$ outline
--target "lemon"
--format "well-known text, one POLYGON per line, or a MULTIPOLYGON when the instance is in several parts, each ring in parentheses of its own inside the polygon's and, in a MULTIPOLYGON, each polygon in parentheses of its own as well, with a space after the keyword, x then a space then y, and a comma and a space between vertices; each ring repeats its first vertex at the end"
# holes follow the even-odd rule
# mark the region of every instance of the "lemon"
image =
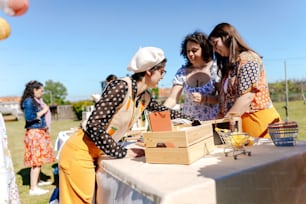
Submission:
POLYGON ((234 147, 241 147, 247 143, 248 139, 248 138, 247 134, 239 133, 235 133, 231 134, 231 142, 234 147))

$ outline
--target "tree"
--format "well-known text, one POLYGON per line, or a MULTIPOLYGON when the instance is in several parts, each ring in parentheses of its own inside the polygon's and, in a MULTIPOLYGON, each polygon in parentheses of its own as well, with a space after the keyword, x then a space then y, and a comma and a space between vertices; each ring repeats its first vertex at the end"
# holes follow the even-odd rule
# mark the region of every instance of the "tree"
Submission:
POLYGON ((44 91, 45 93, 43 97, 44 100, 47 104, 52 105, 60 105, 65 104, 65 100, 67 95, 67 90, 65 86, 61 83, 59 82, 55 82, 51 80, 47 80, 45 83, 44 87, 44 91))
POLYGON ((154 99, 158 99, 159 97, 159 88, 157 87, 153 88, 152 88, 148 90, 151 94, 154 99))
MULTIPOLYGON (((269 83, 270 96, 271 96, 272 101, 285 101, 286 99, 285 90, 286 92, 286 81, 284 80, 280 81, 278 81, 274 83, 269 83)), ((301 91, 302 93, 305 91, 301 90, 303 91, 300 90, 304 88, 300 86, 302 85, 301 84, 305 83, 305 80, 289 80, 287 81, 288 87, 288 94, 289 100, 301 100, 301 91)))

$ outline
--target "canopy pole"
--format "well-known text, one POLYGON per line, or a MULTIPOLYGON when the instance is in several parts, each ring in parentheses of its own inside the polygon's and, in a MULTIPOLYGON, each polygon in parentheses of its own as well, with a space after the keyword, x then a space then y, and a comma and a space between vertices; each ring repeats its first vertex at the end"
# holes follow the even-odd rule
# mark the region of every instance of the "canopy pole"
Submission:
POLYGON ((289 121, 288 110, 288 89, 287 74, 286 61, 285 59, 284 64, 285 79, 286 93, 286 103, 285 108, 286 114, 286 118, 285 120, 286 122, 289 121))

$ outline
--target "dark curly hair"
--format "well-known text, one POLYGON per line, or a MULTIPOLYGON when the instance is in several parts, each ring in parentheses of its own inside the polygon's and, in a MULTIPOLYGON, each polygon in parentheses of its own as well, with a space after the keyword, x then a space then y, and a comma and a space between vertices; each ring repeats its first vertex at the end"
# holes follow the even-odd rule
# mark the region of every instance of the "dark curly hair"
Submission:
MULTIPOLYGON (((35 80, 31 80, 31 81, 27 83, 22 96, 21 99, 20 103, 20 107, 22 111, 24 110, 23 103, 25 99, 29 97, 34 98, 34 89, 38 89, 44 86, 43 85, 41 82, 35 80)), ((40 105, 35 101, 37 100, 33 100, 35 105, 38 106, 40 105)))
POLYGON ((115 80, 119 77, 115 76, 117 75, 111 74, 107 76, 105 81, 108 83, 109 82, 113 80, 115 80))
POLYGON ((181 45, 181 50, 180 54, 185 58, 186 62, 186 66, 190 66, 192 65, 189 60, 187 56, 187 48, 186 48, 188 41, 190 41, 199 44, 202 50, 202 57, 205 62, 208 62, 212 60, 213 58, 213 48, 211 44, 209 43, 207 35, 205 33, 198 31, 196 31, 192 33, 187 35, 184 39, 181 45))

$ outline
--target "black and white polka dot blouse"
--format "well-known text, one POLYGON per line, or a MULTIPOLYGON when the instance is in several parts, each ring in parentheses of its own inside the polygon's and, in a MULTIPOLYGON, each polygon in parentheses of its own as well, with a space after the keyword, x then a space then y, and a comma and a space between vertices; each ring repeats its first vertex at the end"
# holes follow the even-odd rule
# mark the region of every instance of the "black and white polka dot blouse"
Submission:
MULTIPOLYGON (((128 92, 128 85, 126 81, 118 79, 120 80, 115 80, 108 84, 103 93, 99 101, 95 105, 95 109, 90 116, 86 125, 86 134, 90 137, 97 147, 101 149, 104 153, 112 157, 121 158, 125 156, 127 151, 125 148, 120 146, 106 131, 108 125, 113 117, 115 116, 116 112, 123 102, 128 92)), ((192 118, 177 111, 169 109, 166 107, 161 105, 156 101, 151 99, 149 104, 146 108, 146 110, 154 112, 168 110, 170 110, 171 115, 171 119, 178 118, 183 118, 187 119, 192 120, 192 118)), ((137 84, 135 80, 132 79, 133 99, 135 99, 137 91, 137 84)), ((136 96, 139 98, 141 96, 136 96)))

